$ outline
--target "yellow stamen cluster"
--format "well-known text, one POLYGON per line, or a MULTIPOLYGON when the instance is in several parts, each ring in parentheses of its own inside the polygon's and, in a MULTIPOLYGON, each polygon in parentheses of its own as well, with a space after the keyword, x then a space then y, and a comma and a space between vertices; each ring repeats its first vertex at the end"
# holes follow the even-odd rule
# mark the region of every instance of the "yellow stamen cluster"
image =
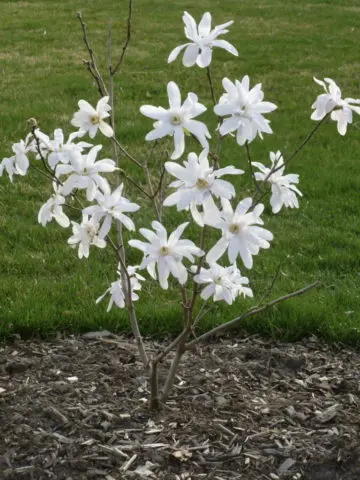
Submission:
POLYGON ((162 246, 159 251, 159 252, 161 256, 165 256, 169 254, 169 248, 165 246, 162 246))
POLYGON ((181 123, 181 119, 180 115, 176 114, 172 115, 171 119, 171 123, 174 125, 180 125, 181 123))
POLYGON ((208 187, 209 186, 208 182, 204 179, 203 178, 199 178, 196 183, 196 187, 200 189, 204 189, 208 187))
POLYGON ((94 125, 98 124, 100 122, 100 118, 99 115, 94 115, 90 117, 90 122, 94 125))
POLYGON ((237 224, 231 224, 229 227, 229 231, 234 234, 238 233, 240 229, 240 226, 237 224))

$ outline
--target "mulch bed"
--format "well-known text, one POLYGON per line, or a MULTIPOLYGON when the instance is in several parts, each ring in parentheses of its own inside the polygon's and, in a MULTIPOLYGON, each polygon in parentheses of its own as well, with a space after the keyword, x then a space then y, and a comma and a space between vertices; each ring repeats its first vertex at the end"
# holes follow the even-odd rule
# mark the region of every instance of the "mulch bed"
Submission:
MULTIPOLYGON (((222 340, 204 345, 186 354, 171 397, 160 413, 151 413, 147 407, 148 383, 132 341, 124 337, 102 336, 96 334, 47 342, 18 340, 0 347, 0 478, 19 480, 33 479, 82 480, 153 479, 184 480, 188 479, 305 480, 360 480, 360 474, 360 353, 347 348, 331 348, 312 338, 296 344, 280 344, 254 337, 222 340)), ((162 348, 160 344, 148 343, 154 351, 162 348)))

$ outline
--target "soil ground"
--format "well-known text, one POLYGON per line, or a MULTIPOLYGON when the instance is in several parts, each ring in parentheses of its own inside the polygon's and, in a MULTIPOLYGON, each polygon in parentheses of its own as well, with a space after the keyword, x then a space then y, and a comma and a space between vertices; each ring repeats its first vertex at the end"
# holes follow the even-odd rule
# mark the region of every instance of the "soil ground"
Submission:
MULTIPOLYGON (((0 346, 0 478, 19 480, 36 479, 82 480, 155 479, 183 480, 187 479, 306 480, 359 480, 360 476, 360 353, 341 346, 329 347, 312 338, 295 344, 279 344, 256 337, 224 339, 203 345, 193 352, 186 353, 170 399, 158 414, 150 412, 147 406, 148 382, 132 341, 124 337, 91 334, 80 337, 62 338, 49 342, 14 339, 13 343, 0 346)), ((165 345, 148 342, 149 348, 156 352, 165 345)))

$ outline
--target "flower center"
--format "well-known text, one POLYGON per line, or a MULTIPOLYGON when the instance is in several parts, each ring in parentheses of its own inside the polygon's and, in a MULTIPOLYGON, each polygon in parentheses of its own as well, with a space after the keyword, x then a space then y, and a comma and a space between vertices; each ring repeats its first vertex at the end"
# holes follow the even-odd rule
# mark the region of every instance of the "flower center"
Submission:
POLYGON ((97 230, 94 226, 90 225, 86 225, 85 228, 87 235, 92 239, 96 236, 97 232, 97 230))
POLYGON ((204 189, 208 188, 209 184, 205 179, 201 178, 199 178, 196 182, 196 187, 199 189, 204 189))
POLYGON ((159 249, 159 253, 161 256, 165 256, 169 254, 169 248, 167 246, 163 246, 159 249))
POLYGON ((172 114, 171 119, 171 123, 174 125, 180 125, 182 121, 181 116, 178 114, 172 114))
POLYGON ((237 234, 240 230, 240 225, 238 224, 231 224, 229 227, 229 231, 234 234, 237 234))
POLYGON ((100 119, 99 115, 95 114, 97 115, 92 115, 90 118, 90 122, 94 125, 99 124, 100 120, 100 119))

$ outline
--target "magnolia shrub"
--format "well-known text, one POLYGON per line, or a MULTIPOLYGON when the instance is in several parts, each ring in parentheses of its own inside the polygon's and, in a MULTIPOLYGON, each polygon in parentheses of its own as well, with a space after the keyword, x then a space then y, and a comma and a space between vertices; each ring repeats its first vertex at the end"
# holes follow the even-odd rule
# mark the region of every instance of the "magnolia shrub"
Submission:
MULTIPOLYGON (((299 175, 285 173, 287 162, 280 151, 270 153, 269 165, 251 161, 249 145, 264 134, 272 134, 269 119, 264 117, 278 108, 275 104, 265 100, 261 83, 251 87, 247 74, 240 80, 222 79, 224 91, 217 103, 215 97, 209 68, 214 49, 221 48, 234 55, 239 53, 228 41, 218 38, 229 32, 230 21, 211 29, 211 14, 206 12, 198 25, 190 14, 185 12, 183 18, 188 42, 175 48, 169 55, 168 62, 173 62, 183 50, 183 66, 206 69, 214 103, 213 110, 219 123, 212 135, 200 116, 208 109, 192 91, 183 96, 174 80, 167 83, 168 107, 145 105, 140 107, 140 113, 154 121, 153 128, 144 139, 148 141, 156 141, 169 136, 173 139, 173 151, 161 167, 160 183, 155 193, 145 192, 152 202, 161 202, 157 217, 148 225, 137 225, 136 214, 141 207, 131 199, 133 191, 124 192, 123 183, 111 189, 109 176, 119 171, 118 162, 101 156, 102 145, 82 141, 86 134, 92 141, 102 135, 121 147, 114 131, 109 96, 104 94, 95 107, 81 99, 70 123, 78 130, 69 134, 68 140, 58 127, 50 137, 39 129, 33 120, 30 132, 25 139, 13 144, 11 156, 3 159, 0 165, 0 175, 6 172, 12 183, 17 175, 24 177, 32 166, 41 170, 49 180, 53 193, 38 210, 38 221, 44 227, 54 220, 61 228, 70 229, 68 245, 76 250, 79 258, 88 258, 92 250, 110 245, 116 253, 117 277, 96 301, 109 297, 108 308, 128 308, 134 332, 146 366, 156 378, 156 365, 171 349, 150 358, 145 354, 132 303, 141 299, 141 286, 146 280, 145 271, 163 289, 168 289, 170 279, 179 284, 184 312, 184 332, 170 345, 176 352, 162 395, 164 401, 174 379, 175 371, 195 326, 201 318, 194 315, 196 298, 231 304, 240 297, 254 297, 248 279, 242 272, 243 268, 250 270, 256 257, 262 249, 269 249, 274 236, 264 225, 264 205, 260 200, 266 197, 256 190, 253 197, 240 198, 229 178, 242 175, 245 171, 232 165, 220 167, 220 155, 214 149, 224 136, 235 137, 237 145, 246 147, 251 171, 256 187, 260 184, 268 187, 272 212, 277 215, 283 208, 298 208, 302 192, 298 189, 299 175), (188 211, 188 221, 169 232, 162 214, 172 213, 174 207, 179 211, 188 211), (124 251, 128 247, 140 250, 143 255, 140 265, 126 265, 124 251), (199 227, 201 240, 198 245, 186 238, 188 224, 193 221, 199 227), (216 243, 205 248, 204 230, 211 228, 220 233, 216 243), (185 153, 188 134, 197 140, 199 145, 198 151, 185 153), (122 240, 122 228, 135 232, 136 227, 141 227, 125 245, 122 240), (115 243, 111 236, 116 228, 121 245, 115 243), (216 140, 212 151, 208 142, 213 136, 216 140), (163 178, 171 179, 168 186, 163 182, 163 178)), ((333 80, 326 78, 322 81, 315 78, 315 82, 324 89, 312 105, 311 119, 317 121, 329 118, 337 123, 338 132, 344 136, 354 112, 360 114, 360 100, 342 97, 340 89, 333 80)), ((153 400, 158 398, 156 380, 152 387, 153 400)), ((143 191, 142 186, 133 181, 130 185, 143 191)), ((135 160, 136 165, 143 168, 140 161, 135 160)))

